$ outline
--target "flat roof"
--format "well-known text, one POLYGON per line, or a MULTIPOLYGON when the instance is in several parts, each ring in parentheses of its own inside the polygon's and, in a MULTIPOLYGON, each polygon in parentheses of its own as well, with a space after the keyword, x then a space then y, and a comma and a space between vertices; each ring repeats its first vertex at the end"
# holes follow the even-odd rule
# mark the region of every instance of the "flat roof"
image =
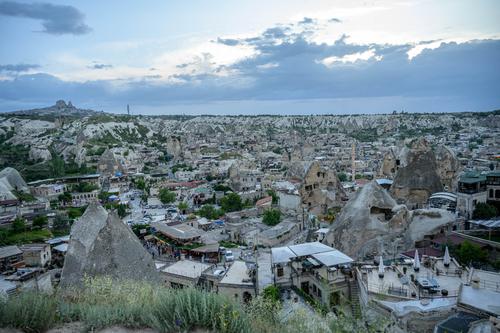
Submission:
POLYGON ((209 264, 202 263, 189 260, 181 260, 163 269, 162 272, 175 275, 187 277, 193 279, 199 278, 205 270, 206 270, 212 266, 209 264))
POLYGON ((333 250, 334 249, 322 243, 318 242, 311 242, 309 243, 305 243, 289 246, 289 248, 296 256, 300 257, 314 254, 333 250))
POLYGON ((490 220, 471 220, 468 222, 475 224, 490 228, 500 228, 500 219, 492 219, 490 220))
POLYGON ((196 229, 186 224, 181 224, 174 226, 169 226, 163 223, 156 222, 151 224, 155 229, 165 235, 174 239, 187 240, 197 238, 202 236, 198 229, 196 229))
POLYGON ((221 279, 220 283, 225 284, 233 284, 248 285, 252 287, 253 283, 248 273, 248 269, 246 263, 243 261, 238 260, 234 261, 223 278, 221 279), (242 281, 244 280, 250 280, 248 281, 242 281))
POLYGON ((326 266, 333 266, 337 265, 350 263, 354 260, 345 254, 337 250, 333 250, 333 251, 324 252, 315 254, 312 255, 312 257, 326 266))
POLYGON ((295 257, 295 254, 287 247, 279 247, 277 248, 273 248, 271 249, 272 259, 273 263, 285 263, 290 261, 290 259, 295 257))
POLYGON ((340 251, 319 242, 312 242, 310 243, 306 243, 289 246, 273 248, 271 249, 272 261, 274 264, 285 263, 289 262, 293 258, 308 256, 310 256, 325 266, 333 266, 352 262, 354 260, 340 251))
POLYGON ((471 286, 463 285, 459 294, 458 303, 467 306, 496 315, 500 315, 500 293, 492 290, 479 288, 479 289, 474 288, 471 286))
POLYGON ((8 246, 0 247, 0 258, 4 258, 17 255, 22 254, 22 252, 19 248, 19 247, 14 245, 12 246, 8 246))

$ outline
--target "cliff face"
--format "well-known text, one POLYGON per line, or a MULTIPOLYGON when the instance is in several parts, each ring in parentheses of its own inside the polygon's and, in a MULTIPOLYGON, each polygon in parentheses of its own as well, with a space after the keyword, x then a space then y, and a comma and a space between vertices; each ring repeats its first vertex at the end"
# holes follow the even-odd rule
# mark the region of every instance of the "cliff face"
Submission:
POLYGON ((458 175, 461 171, 460 164, 453 151, 445 146, 441 145, 437 147, 436 152, 437 172, 446 191, 450 191, 451 192, 456 190, 458 179, 458 175))
POLYGON ((92 203, 87 209, 82 217, 76 221, 71 230, 71 236, 61 278, 61 286, 66 287, 82 285, 84 277, 109 276, 117 280, 133 280, 153 282, 159 282, 160 278, 150 254, 145 250, 137 238, 127 226, 121 222, 115 213, 109 213, 97 203, 92 203))
POLYGON ((408 161, 407 165, 399 169, 396 173, 391 189, 391 194, 396 198, 398 202, 403 203, 412 208, 420 206, 426 203, 429 196, 433 193, 443 191, 443 186, 440 178, 438 174, 438 166, 435 154, 425 140, 419 140, 414 143, 408 155, 408 161))

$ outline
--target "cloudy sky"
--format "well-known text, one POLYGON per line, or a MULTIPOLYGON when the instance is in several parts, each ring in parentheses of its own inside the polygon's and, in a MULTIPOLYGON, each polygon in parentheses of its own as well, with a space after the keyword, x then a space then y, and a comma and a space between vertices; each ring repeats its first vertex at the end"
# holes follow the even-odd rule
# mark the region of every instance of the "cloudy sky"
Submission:
POLYGON ((258 113, 301 114, 336 113, 381 113, 404 110, 409 112, 478 111, 500 109, 500 0, 411 0, 317 1, 275 0, 221 1, 217 0, 153 1, 33 1, 0 1, 0 112, 51 105, 58 99, 71 100, 76 106, 114 112, 125 112, 128 103, 133 113, 237 114, 258 113))

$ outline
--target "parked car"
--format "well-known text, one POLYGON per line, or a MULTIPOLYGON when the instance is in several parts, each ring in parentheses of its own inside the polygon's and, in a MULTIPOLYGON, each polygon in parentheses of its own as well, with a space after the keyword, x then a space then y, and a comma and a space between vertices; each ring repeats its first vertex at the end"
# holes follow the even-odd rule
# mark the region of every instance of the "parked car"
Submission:
POLYGON ((232 252, 233 251, 227 250, 226 249, 225 256, 225 261, 228 262, 234 261, 234 256, 232 252))

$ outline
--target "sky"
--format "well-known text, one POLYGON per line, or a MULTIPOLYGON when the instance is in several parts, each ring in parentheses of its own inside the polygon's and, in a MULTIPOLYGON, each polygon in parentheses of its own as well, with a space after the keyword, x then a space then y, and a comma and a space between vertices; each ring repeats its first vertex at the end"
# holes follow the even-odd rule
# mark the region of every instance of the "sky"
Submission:
POLYGON ((500 108, 500 0, 392 0, 337 1, 293 0, 230 0, 140 1, 111 0, 61 1, 40 2, 0 0, 0 112, 49 106, 59 99, 69 100, 78 107, 124 114, 128 103, 132 114, 322 114, 389 113, 393 111, 430 112, 487 111, 500 108))

